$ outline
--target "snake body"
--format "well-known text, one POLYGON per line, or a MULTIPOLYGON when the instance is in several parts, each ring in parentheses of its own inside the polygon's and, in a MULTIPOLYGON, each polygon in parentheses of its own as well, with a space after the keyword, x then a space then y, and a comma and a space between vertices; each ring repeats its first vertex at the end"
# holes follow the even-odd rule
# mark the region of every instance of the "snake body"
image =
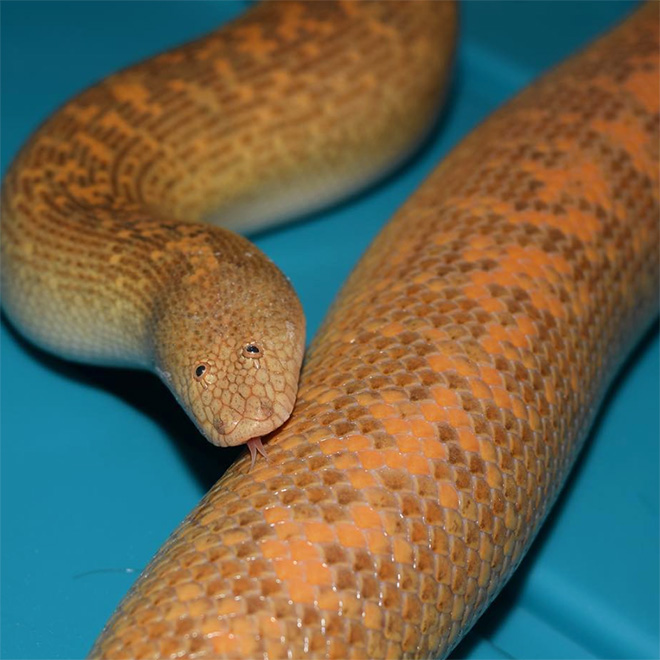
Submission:
POLYGON ((349 280, 309 353, 292 419, 269 439, 269 460, 249 471, 246 459, 235 464, 167 542, 117 610, 92 651, 94 657, 322 657, 339 658, 445 656, 503 585, 527 548, 563 482, 614 370, 658 308, 658 6, 649 5, 590 49, 540 81, 491 118, 450 155, 380 235, 349 280))
POLYGON ((581 54, 537 82, 492 117, 452 152, 380 234, 351 276, 309 351, 293 416, 269 441, 269 460, 249 471, 245 459, 236 462, 174 533, 121 604, 92 651, 92 657, 377 658, 445 656, 494 597, 519 562, 563 484, 616 367, 658 310, 658 6, 653 2, 581 54))
POLYGON ((230 26, 112 76, 70 101, 35 133, 16 158, 4 180, 2 205, 2 270, 3 306, 17 326, 39 345, 66 357, 103 364, 136 366, 155 369, 211 443, 223 446, 240 444, 270 432, 287 418, 293 407, 304 346, 304 319, 297 299, 287 280, 259 250, 227 228, 255 229, 287 215, 309 211, 361 187, 395 163, 421 139, 438 108, 454 40, 455 13, 453 4, 325 3, 317 6, 290 2, 261 4, 230 26), (202 219, 223 227, 198 224, 202 219))

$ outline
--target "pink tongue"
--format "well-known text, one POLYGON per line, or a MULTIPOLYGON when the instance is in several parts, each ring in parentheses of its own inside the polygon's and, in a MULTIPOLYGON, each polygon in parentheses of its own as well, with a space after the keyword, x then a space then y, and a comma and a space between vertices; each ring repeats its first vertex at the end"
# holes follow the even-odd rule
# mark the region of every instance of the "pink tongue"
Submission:
POLYGON ((257 452, 267 459, 267 455, 264 447, 260 437, 250 439, 247 443, 247 446, 250 452, 252 458, 250 470, 254 467, 256 460, 257 452))

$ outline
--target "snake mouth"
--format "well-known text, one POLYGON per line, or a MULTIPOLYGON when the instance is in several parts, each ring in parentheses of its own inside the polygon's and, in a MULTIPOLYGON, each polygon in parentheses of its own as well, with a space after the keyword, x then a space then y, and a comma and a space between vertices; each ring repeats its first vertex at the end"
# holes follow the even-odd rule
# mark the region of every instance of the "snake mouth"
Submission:
POLYGON ((237 421, 229 433, 221 433, 218 431, 216 438, 210 438, 211 442, 216 446, 227 447, 235 446, 247 443, 251 439, 265 436, 283 424, 288 417, 284 419, 274 416, 262 421, 243 418, 237 421))

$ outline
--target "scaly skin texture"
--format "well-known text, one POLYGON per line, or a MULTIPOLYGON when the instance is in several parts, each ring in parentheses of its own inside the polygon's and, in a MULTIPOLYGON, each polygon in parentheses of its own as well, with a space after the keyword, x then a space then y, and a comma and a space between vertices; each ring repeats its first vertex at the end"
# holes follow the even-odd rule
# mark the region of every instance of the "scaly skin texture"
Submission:
POLYGON ((285 421, 293 408, 304 345, 304 321, 300 305, 287 280, 257 248, 225 228, 263 226, 283 215, 305 212, 358 188, 387 170, 420 140, 437 111, 454 43, 455 9, 452 3, 265 3, 223 29, 112 76, 74 98, 40 128, 17 156, 4 181, 2 201, 2 283, 4 308, 18 328, 43 348, 76 360, 154 368, 213 444, 235 445, 267 433, 285 421), (190 223, 204 220, 223 224, 223 228, 190 223))
POLYGON ((121 604, 92 650, 91 657, 344 658, 445 657, 508 579, 525 552, 564 481, 617 365, 658 310, 658 5, 652 2, 607 36, 521 94, 480 127, 445 160, 375 241, 346 285, 309 352, 293 417, 268 440, 269 459, 250 471, 244 457, 229 470, 166 543, 121 604))

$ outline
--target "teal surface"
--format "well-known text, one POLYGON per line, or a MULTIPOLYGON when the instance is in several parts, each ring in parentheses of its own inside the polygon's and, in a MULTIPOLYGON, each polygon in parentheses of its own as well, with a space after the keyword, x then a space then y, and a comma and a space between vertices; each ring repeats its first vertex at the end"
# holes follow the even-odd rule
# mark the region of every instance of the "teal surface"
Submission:
MULTIPOLYGON (((64 363, 25 344, 3 322, 1 330, 1 658, 77 658, 85 655, 113 608, 165 538, 219 476, 236 451, 219 452, 205 443, 156 379, 142 373, 91 368, 64 363)), ((628 363, 605 402, 588 446, 563 496, 517 575, 458 649, 455 658, 658 658, 659 511, 658 468, 659 343, 656 325, 628 363)), ((381 226, 454 143, 499 104, 528 81, 622 17, 633 5, 623 2, 492 2, 467 2, 463 7, 461 44, 451 100, 437 131, 422 152, 383 184, 330 211, 257 237, 258 242, 294 281, 307 312, 311 336, 349 270, 381 226)), ((72 93, 115 69, 202 32, 245 9, 244 3, 118 2, 2 2, 2 17, 2 171, 33 128, 72 93)))

